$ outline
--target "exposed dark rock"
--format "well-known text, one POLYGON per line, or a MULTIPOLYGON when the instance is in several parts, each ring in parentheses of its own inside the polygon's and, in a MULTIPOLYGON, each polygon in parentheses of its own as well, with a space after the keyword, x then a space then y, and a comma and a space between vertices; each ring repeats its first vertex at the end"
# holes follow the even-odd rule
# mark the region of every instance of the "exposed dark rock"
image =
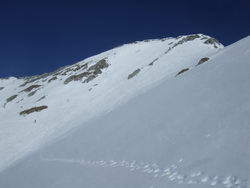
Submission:
POLYGON ((76 75, 75 76, 74 81, 77 81, 82 80, 83 77, 86 77, 90 75, 90 73, 88 72, 83 72, 83 73, 76 75))
POLYGON ((68 75, 66 74, 72 70, 69 69, 67 70, 66 70, 59 75, 68 75))
POLYGON ((101 74, 102 73, 101 69, 97 68, 98 69, 94 70, 93 74, 96 75, 101 74))
POLYGON ((109 65, 106 60, 107 59, 103 59, 99 61, 95 64, 90 67, 89 67, 88 71, 93 71, 100 72, 100 70, 108 67, 109 65))
POLYGON ((217 39, 213 38, 211 38, 207 39, 204 43, 206 44, 210 44, 214 45, 215 48, 219 48, 217 47, 221 44, 220 43, 217 39))
POLYGON ((78 65, 77 63, 76 68, 73 69, 73 71, 77 71, 81 69, 84 70, 88 67, 88 63, 86 63, 82 65, 78 65))
POLYGON ((97 77, 96 75, 90 75, 89 77, 85 79, 83 83, 87 83, 91 81, 97 77))
POLYGON ((44 96, 42 97, 35 102, 37 102, 42 100, 45 99, 46 96, 44 96))
POLYGON ((3 90, 4 88, 5 87, 0 87, 0 90, 3 90))
POLYGON ((208 39, 208 37, 204 36, 200 39, 203 40, 208 39))
MULTIPOLYGON (((94 79, 95 78, 100 74, 102 73, 102 69, 107 68, 109 65, 106 60, 107 59, 102 59, 95 64, 89 67, 87 71, 83 73, 77 75, 73 75, 67 78, 64 82, 64 84, 66 84, 72 81, 80 81, 84 78, 86 79, 82 82, 84 83, 87 83, 94 79)), ((88 65, 86 64, 85 64, 80 68, 86 69, 88 65)))
POLYGON ((176 43, 165 52, 165 54, 172 50, 174 48, 180 45, 181 45, 186 42, 195 40, 196 39, 201 37, 197 34, 193 35, 181 36, 179 36, 174 39, 179 40, 177 43, 176 43), (181 40, 178 39, 182 38, 181 40))
POLYGON ((157 57, 153 62, 149 63, 149 66, 152 66, 154 63, 155 62, 159 59, 157 57))
POLYGON ((67 84, 75 79, 76 75, 73 75, 69 77, 64 81, 64 84, 67 84))
POLYGON ((163 42, 170 39, 169 36, 168 38, 165 38, 159 39, 163 42))
POLYGON ((201 37, 197 34, 195 35, 189 35, 186 37, 185 38, 186 41, 191 41, 197 39, 195 38, 199 38, 201 37))
POLYGON ((178 72, 176 76, 177 76, 189 70, 189 68, 185 68, 187 69, 184 69, 179 72, 178 72))
POLYGON ((34 95, 37 91, 37 90, 34 91, 28 94, 28 97, 30 97, 34 95))
POLYGON ((67 78, 64 82, 64 84, 67 84, 72 81, 77 81, 82 80, 83 77, 87 77, 92 73, 86 72, 76 75, 73 75, 67 78))
POLYGON ((48 106, 44 105, 43 106, 35 107, 22 111, 18 114, 22 115, 26 115, 34 112, 38 112, 48 108, 48 106))
POLYGON ((40 87, 42 85, 32 85, 27 88, 19 92, 19 93, 24 92, 30 92, 32 89, 40 87))
POLYGON ((175 47, 176 46, 172 47, 168 47, 170 48, 165 52, 166 55, 169 51, 173 50, 171 49, 175 47))
POLYGON ((15 99, 18 95, 14 95, 6 99, 6 102, 10 102, 15 99))
POLYGON ((128 74, 128 79, 130 79, 137 75, 137 74, 142 70, 138 69, 136 70, 132 73, 129 75, 128 74))
POLYGON ((52 78, 48 80, 48 84, 49 83, 52 81, 57 79, 56 75, 55 77, 52 77, 52 78))
POLYGON ((51 74, 45 73, 39 76, 24 77, 20 78, 21 79, 22 79, 26 80, 23 84, 18 87, 23 87, 28 84, 31 83, 32 83, 39 80, 39 79, 43 79, 47 77, 47 76, 51 74))
POLYGON ((30 83, 32 83, 41 79, 45 79, 41 81, 47 81, 46 77, 51 76, 56 77, 58 75, 67 75, 68 72, 72 71, 76 71, 81 69, 83 70, 87 68, 88 67, 88 63, 82 65, 76 64, 72 66, 65 66, 58 69, 50 73, 46 73, 42 75, 37 76, 25 77, 20 78, 25 80, 25 82, 21 85, 20 86, 20 87, 24 87, 26 85, 30 83))
POLYGON ((205 57, 201 59, 200 60, 196 66, 200 65, 209 60, 209 58, 207 57, 205 57))
MULTIPOLYGON (((128 44, 137 44, 138 42, 139 41, 135 41, 130 43, 128 44)), ((122 44, 121 46, 117 46, 119 47, 123 46, 122 44)))

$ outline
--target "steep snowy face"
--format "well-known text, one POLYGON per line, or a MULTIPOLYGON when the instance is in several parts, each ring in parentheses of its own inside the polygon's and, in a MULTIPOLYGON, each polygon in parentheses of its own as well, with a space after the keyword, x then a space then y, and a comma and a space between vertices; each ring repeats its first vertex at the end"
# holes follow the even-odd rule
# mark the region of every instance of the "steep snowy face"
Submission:
POLYGON ((0 170, 2 170, 17 160, 73 128, 79 125, 84 126, 84 123, 97 118, 129 100, 151 89, 165 80, 177 77, 181 74, 192 69, 196 69, 197 66, 209 60, 208 59, 224 47, 217 40, 205 35, 200 34, 198 35, 192 35, 182 36, 175 38, 168 38, 157 40, 148 40, 124 45, 86 59, 73 65, 63 67, 53 72, 37 76, 27 77, 17 79, 13 77, 0 80, 0 160, 0 170))

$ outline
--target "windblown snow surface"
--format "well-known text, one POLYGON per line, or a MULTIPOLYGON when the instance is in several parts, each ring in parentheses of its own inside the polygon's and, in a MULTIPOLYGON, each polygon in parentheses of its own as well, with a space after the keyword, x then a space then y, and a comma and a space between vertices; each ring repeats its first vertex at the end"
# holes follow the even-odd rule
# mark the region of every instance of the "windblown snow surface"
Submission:
POLYGON ((138 42, 122 46, 89 58, 74 65, 62 68, 52 73, 30 78, 10 78, 0 80, 0 140, 0 187, 7 188, 46 188, 66 188, 70 187, 79 188, 143 188, 220 187, 250 188, 250 86, 250 62, 250 36, 225 48, 215 40, 205 35, 190 35, 176 38, 171 38, 138 42), (40 111, 27 114, 23 111, 42 106, 48 107, 40 111))

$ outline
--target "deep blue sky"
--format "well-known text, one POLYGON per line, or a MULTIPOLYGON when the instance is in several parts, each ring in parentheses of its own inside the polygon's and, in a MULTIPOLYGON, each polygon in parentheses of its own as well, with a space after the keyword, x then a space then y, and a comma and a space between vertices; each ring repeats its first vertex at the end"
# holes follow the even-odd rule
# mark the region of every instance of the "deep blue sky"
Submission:
POLYGON ((228 45, 250 35, 250 0, 244 0, 161 0, 142 1, 132 0, 115 1, 75 0, 60 0, 56 1, 52 0, 0 0, 0 60, 1 64, 0 73, 0 78, 12 76, 18 77, 34 75, 52 71, 62 66, 74 63, 88 57, 110 49, 119 45, 139 40, 154 38, 173 37, 186 34, 201 33, 206 34, 218 39, 223 45, 228 45))

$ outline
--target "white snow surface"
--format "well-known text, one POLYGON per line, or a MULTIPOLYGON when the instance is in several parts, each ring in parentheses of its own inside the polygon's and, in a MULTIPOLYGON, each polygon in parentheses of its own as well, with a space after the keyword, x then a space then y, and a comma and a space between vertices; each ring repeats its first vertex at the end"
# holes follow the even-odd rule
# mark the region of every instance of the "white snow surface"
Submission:
POLYGON ((124 45, 92 57, 71 66, 61 69, 55 79, 49 82, 55 75, 49 74, 20 87, 28 78, 10 78, 0 80, 0 141, 0 187, 105 187, 109 188, 116 187, 160 187, 225 187, 250 188, 250 152, 248 148, 250 144, 250 91, 249 87, 250 79, 248 71, 250 67, 250 36, 225 48, 217 43, 203 43, 211 37, 199 34, 194 39, 186 40, 189 36, 145 41, 124 45), (109 65, 94 79, 87 83, 82 80, 74 81, 64 84, 65 79, 73 75, 78 75, 87 70, 74 69, 88 63, 88 68, 104 58, 109 65), (19 115, 20 111, 43 105, 49 106, 45 110, 25 115, 19 115), (38 91, 31 96, 23 90, 35 84, 40 86, 30 91, 38 91), (128 80, 129 75, 140 68, 140 72, 128 80), (207 56, 209 60, 197 66, 198 62, 207 56), (19 95, 9 102, 5 100, 14 95, 19 95), (182 69, 190 69, 178 75, 182 69), (66 73, 67 68, 71 69, 66 73))

